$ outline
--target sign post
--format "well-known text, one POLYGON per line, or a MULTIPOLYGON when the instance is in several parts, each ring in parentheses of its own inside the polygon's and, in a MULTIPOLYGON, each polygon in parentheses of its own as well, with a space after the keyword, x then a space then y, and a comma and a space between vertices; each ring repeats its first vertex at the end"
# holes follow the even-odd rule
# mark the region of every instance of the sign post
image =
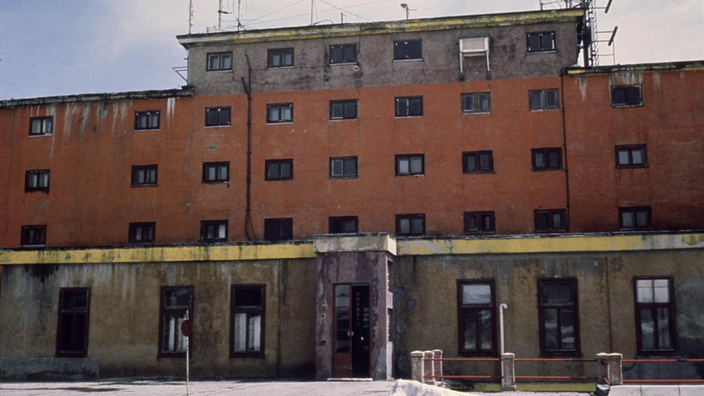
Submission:
POLYGON ((189 354, 190 350, 189 345, 189 339, 192 334, 193 328, 192 322, 189 318, 189 313, 190 312, 186 311, 186 319, 182 322, 181 327, 181 331, 182 335, 186 338, 186 372, 187 376, 186 381, 186 392, 187 390, 186 396, 189 396, 189 354))

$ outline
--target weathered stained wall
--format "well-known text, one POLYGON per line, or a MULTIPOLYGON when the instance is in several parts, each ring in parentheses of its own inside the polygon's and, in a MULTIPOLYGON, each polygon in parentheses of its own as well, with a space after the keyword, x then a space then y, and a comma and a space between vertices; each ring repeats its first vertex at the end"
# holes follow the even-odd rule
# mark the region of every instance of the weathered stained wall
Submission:
MULTIPOLYGON (((3 319, 0 334, 0 355, 13 365, 12 370, 0 366, 0 378, 8 379, 25 368, 29 370, 40 360, 44 367, 60 367, 65 359, 54 359, 59 291, 63 287, 91 287, 88 359, 72 359, 98 361, 100 377, 185 376, 185 358, 157 358, 158 342, 160 287, 170 285, 194 285, 194 334, 192 340, 191 375, 196 378, 231 377, 312 377, 315 369, 315 303, 315 262, 311 260, 263 260, 258 261, 149 264, 98 264, 5 266, 2 275, 0 302, 0 315, 3 319), (266 284, 265 356, 261 358, 229 358, 230 306, 230 285, 243 284, 266 284)), ((45 371, 45 378, 60 374, 45 371)))
MULTIPOLYGON (((701 248, 689 251, 550 254, 405 256, 397 258, 395 295, 396 329, 395 345, 398 355, 396 366, 398 376, 410 376, 408 356, 412 350, 442 349, 446 357, 458 357, 458 327, 457 280, 495 279, 496 304, 507 303, 509 308, 505 312, 505 349, 521 358, 540 357, 537 280, 541 278, 576 278, 581 348, 581 358, 592 359, 599 352, 619 352, 627 359, 637 357, 633 278, 649 276, 673 277, 675 298, 678 345, 676 358, 697 358, 704 355, 704 315, 704 268, 701 264, 703 257, 701 248)), ((704 378, 702 366, 681 364, 666 367, 641 365, 635 372, 632 365, 624 365, 625 378, 704 378)), ((517 375, 564 375, 593 377, 597 370, 592 363, 550 364, 542 363, 518 363, 517 375)), ((444 366, 446 374, 500 375, 500 366, 495 363, 449 363, 444 366)), ((498 308, 494 323, 498 332, 498 308)))

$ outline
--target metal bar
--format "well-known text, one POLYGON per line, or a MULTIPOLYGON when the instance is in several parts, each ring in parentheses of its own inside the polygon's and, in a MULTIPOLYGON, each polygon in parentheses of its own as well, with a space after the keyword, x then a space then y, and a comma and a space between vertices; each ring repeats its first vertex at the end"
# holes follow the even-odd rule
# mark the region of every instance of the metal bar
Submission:
POLYGON ((515 358, 514 361, 531 362, 597 362, 597 360, 595 359, 556 359, 558 358, 552 359, 548 359, 550 358, 545 359, 535 358, 537 359, 529 358, 515 358))
POLYGON ((595 377, 580 377, 558 376, 517 376, 514 378, 519 379, 543 379, 566 380, 596 380, 599 378, 595 377))
POLYGON ((496 358, 423 358, 423 361, 495 361, 497 362, 501 360, 497 358, 496 358))
POLYGON ((624 379, 623 382, 626 383, 704 383, 704 379, 661 379, 657 380, 649 379, 640 379, 636 380, 628 379, 624 379))
POLYGON ((621 363, 704 363, 704 359, 624 359, 621 363))
POLYGON ((423 378, 425 378, 431 379, 429 378, 440 379, 500 379, 503 377, 499 376, 493 376, 471 375, 445 375, 443 376, 427 376, 423 378))
POLYGON ((607 385, 611 386, 611 384, 609 380, 605 377, 602 377, 602 379, 607 385))

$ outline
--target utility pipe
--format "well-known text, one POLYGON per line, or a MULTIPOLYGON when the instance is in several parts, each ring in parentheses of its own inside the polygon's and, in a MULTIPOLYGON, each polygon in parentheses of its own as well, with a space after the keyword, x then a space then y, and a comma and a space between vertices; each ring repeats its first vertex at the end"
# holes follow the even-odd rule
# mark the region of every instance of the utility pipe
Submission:
MULTIPOLYGON (((507 304, 503 303, 501 303, 499 308, 500 318, 500 346, 502 359, 505 352, 504 333, 504 315, 503 310, 508 308, 507 304)), ((502 361, 501 368, 501 373, 502 379, 504 376, 504 365, 502 361)))

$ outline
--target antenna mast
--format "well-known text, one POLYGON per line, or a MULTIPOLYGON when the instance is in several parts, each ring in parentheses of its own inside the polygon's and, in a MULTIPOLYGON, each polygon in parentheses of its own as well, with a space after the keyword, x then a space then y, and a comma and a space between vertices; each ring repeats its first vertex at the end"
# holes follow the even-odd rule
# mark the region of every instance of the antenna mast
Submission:
MULTIPOLYGON (((218 17, 218 24, 217 28, 220 29, 222 29, 222 15, 225 14, 230 14, 233 12, 224 11, 223 8, 223 0, 219 0, 218 17)), ((238 19, 238 23, 239 25, 239 21, 238 19)))
POLYGON ((314 11, 314 6, 315 0, 311 0, 311 9, 310 14, 311 12, 311 19, 310 24, 312 27, 313 23, 314 11))
POLYGON ((189 3, 189 26, 188 33, 189 35, 192 34, 192 30, 193 22, 192 24, 193 14, 193 0, 190 0, 189 3))

